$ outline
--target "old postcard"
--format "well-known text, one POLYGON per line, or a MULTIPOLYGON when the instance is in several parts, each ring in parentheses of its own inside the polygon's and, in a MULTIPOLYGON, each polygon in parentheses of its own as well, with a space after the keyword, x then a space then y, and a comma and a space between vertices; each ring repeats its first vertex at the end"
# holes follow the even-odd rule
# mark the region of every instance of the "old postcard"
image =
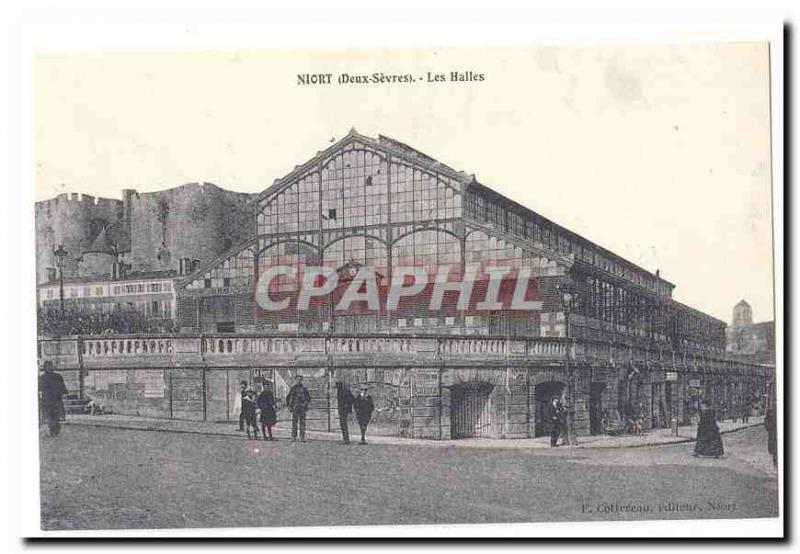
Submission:
POLYGON ((42 531, 179 529, 681 520, 771 520, 780 517, 781 359, 776 353, 773 191, 771 60, 780 44, 764 41, 697 40, 689 42, 579 43, 416 47, 204 49, 176 51, 40 52, 31 58, 35 156, 35 261, 38 367, 26 368, 32 381, 38 369, 40 521, 42 531))

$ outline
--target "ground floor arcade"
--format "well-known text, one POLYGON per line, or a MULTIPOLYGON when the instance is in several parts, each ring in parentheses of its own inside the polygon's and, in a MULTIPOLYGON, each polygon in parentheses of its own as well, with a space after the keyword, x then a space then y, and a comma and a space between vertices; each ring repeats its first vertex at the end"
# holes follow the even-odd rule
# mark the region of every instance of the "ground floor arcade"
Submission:
MULTIPOLYGON (((434 439, 479 438, 527 438, 549 434, 550 426, 545 410, 553 396, 568 397, 568 383, 572 382, 575 430, 578 435, 601 434, 609 431, 609 425, 622 432, 626 421, 634 418, 645 428, 660 428, 690 423, 696 412, 697 399, 701 398, 729 417, 747 407, 756 415, 763 408, 764 378, 756 374, 712 372, 699 367, 681 371, 631 366, 607 367, 580 365, 569 368, 556 364, 533 367, 473 367, 469 368, 431 367, 272 367, 104 369, 62 370, 70 393, 90 398, 110 413, 192 420, 237 421, 236 400, 241 380, 256 388, 264 381, 272 383, 280 400, 300 373, 312 396, 307 426, 314 430, 336 431, 340 428, 335 383, 340 380, 355 388, 367 385, 376 405, 372 428, 373 434, 434 439)), ((291 418, 285 408, 279 412, 279 419, 291 418)))

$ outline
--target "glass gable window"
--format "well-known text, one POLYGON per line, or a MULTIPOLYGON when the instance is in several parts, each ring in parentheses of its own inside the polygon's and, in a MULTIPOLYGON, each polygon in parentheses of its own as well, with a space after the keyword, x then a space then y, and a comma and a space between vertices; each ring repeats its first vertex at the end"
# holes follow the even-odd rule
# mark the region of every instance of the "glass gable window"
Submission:
POLYGON ((426 172, 401 163, 393 163, 392 168, 392 222, 424 221, 453 218, 460 215, 461 199, 460 194, 435 175, 426 172))
POLYGON ((359 226, 384 224, 388 222, 387 167, 385 160, 379 154, 366 150, 353 149, 333 158, 322 169, 322 196, 321 201, 323 229, 334 229, 359 226))

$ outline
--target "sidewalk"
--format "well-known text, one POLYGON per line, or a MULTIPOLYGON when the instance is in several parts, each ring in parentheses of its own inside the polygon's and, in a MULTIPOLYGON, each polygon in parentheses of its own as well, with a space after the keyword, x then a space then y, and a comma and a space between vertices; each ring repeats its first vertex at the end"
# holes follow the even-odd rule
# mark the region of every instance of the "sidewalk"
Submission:
MULTIPOLYGON (((245 433, 238 430, 236 421, 223 423, 150 418, 137 416, 111 415, 92 416, 72 414, 67 417, 66 424, 121 429, 170 432, 245 438, 245 433)), ((475 448, 532 449, 540 448, 549 449, 549 436, 525 439, 470 439, 448 440, 415 439, 390 436, 369 436, 369 442, 373 444, 403 445, 442 448, 454 447, 475 448)), ((611 436, 603 435, 578 437, 578 444, 567 448, 625 448, 672 444, 694 441, 696 434, 696 426, 679 426, 677 436, 669 429, 654 429, 641 436, 611 436)), ((722 434, 763 424, 763 416, 750 417, 749 423, 733 423, 729 420, 719 424, 722 434)), ((342 436, 337 432, 307 431, 307 436, 311 440, 340 441, 342 436)), ((279 427, 273 430, 274 436, 283 440, 290 439, 290 429, 279 427)))

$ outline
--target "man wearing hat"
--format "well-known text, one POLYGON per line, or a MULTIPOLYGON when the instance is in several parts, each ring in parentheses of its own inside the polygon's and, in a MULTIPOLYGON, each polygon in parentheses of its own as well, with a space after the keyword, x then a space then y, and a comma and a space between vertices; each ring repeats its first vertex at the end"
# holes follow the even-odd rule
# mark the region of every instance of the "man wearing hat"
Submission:
POLYGON ((292 414, 292 441, 296 443, 298 436, 298 427, 299 431, 300 442, 305 442, 306 413, 310 404, 311 399, 309 391, 303 384, 303 377, 299 373, 296 377, 296 382, 291 388, 286 398, 286 405, 292 414))
POLYGON ((59 374, 55 372, 55 367, 52 361, 48 360, 44 362, 42 367, 44 372, 39 378, 40 399, 43 413, 48 426, 50 435, 54 437, 58 435, 60 431, 60 421, 61 415, 64 411, 63 402, 63 395, 68 392, 64 383, 63 377, 59 374))
POLYGON ((553 396, 547 410, 547 416, 552 426, 550 440, 551 447, 555 447, 558 446, 558 440, 562 433, 565 411, 560 399, 558 396, 553 396))
POLYGON ((343 444, 350 444, 349 431, 349 419, 355 399, 349 387, 341 381, 337 381, 336 385, 337 393, 337 404, 343 444))
POLYGON ((367 444, 365 438, 367 428, 374 410, 374 403, 373 398, 369 395, 367 386, 363 386, 359 392, 359 394, 355 401, 354 408, 361 433, 361 440, 359 444, 367 444))

